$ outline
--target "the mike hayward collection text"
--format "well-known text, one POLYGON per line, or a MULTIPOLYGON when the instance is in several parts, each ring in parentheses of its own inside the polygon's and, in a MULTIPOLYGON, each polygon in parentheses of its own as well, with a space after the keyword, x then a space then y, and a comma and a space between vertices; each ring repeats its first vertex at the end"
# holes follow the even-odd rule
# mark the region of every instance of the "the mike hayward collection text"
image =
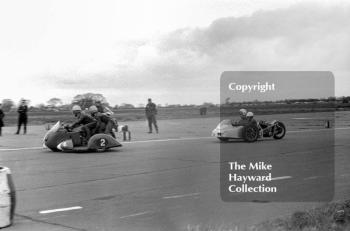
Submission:
POLYGON ((262 162, 249 162, 247 165, 242 163, 234 162, 228 162, 229 166, 230 173, 228 175, 228 179, 230 183, 228 187, 228 191, 232 193, 273 193, 277 192, 277 187, 272 186, 266 186, 263 182, 272 182, 272 175, 271 173, 272 169, 272 165, 262 162), (259 174, 247 175, 243 174, 247 171, 251 173, 257 173, 259 174), (266 173, 263 175, 260 173, 266 173), (255 185, 249 185, 253 183, 255 185))

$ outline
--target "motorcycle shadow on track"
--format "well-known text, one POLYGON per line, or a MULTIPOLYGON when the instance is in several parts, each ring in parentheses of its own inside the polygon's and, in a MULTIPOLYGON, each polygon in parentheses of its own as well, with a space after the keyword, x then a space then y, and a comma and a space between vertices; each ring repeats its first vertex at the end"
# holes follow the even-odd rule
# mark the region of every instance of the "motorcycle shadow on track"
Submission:
POLYGON ((45 148, 43 151, 44 154, 47 155, 66 155, 64 154, 71 155, 107 155, 114 154, 123 153, 122 150, 118 149, 110 149, 102 151, 81 150, 75 150, 77 149, 71 151, 59 152, 53 152, 49 149, 45 148))
POLYGON ((245 140, 241 139, 230 139, 226 140, 213 140, 214 143, 225 144, 243 143, 245 144, 262 143, 275 141, 273 142, 279 142, 279 141, 281 142, 282 140, 266 139, 259 139, 254 142, 250 143, 251 142, 246 142, 245 140))

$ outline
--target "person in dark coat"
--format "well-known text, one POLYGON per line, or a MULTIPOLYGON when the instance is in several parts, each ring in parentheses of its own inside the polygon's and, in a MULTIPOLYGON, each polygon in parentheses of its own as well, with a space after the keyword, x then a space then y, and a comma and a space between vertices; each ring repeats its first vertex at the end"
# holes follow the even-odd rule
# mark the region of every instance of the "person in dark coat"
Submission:
POLYGON ((157 111, 156 106, 149 97, 148 102, 147 106, 146 104, 145 113, 148 121, 149 131, 148 133, 152 133, 152 124, 153 124, 157 133, 159 132, 157 123, 156 119, 157 111))
POLYGON ((27 131, 27 122, 28 118, 27 114, 28 108, 26 104, 26 100, 22 100, 21 103, 21 104, 18 108, 17 113, 18 111, 18 117, 17 132, 14 134, 19 134, 20 132, 21 126, 23 123, 24 133, 25 135, 27 131))
POLYGON ((0 102, 0 137, 2 134, 2 128, 4 125, 3 119, 5 115, 2 109, 2 105, 0 102))

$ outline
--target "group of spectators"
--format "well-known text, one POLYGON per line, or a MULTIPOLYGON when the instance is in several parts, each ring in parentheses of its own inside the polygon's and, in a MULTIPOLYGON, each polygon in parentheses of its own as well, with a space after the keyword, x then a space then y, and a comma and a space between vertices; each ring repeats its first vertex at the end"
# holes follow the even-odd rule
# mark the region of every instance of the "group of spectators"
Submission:
MULTIPOLYGON (((21 100, 20 104, 17 110, 18 114, 17 129, 16 133, 14 134, 19 135, 20 133, 20 131, 23 124, 23 134, 26 134, 27 132, 27 124, 28 118, 27 114, 28 108, 26 100, 21 100)), ((2 127, 4 126, 4 122, 3 120, 5 116, 5 115, 2 109, 2 105, 0 102, 0 137, 2 134, 2 127)))

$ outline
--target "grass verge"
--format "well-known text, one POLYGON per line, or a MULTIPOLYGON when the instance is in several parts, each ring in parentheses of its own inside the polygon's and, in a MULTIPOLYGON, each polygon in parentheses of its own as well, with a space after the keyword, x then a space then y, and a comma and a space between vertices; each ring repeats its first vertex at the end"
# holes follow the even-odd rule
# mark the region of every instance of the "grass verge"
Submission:
POLYGON ((233 225, 197 225, 193 226, 189 225, 185 231, 346 231, 350 230, 350 200, 344 201, 332 202, 317 208, 315 208, 305 211, 298 211, 287 217, 283 217, 270 220, 261 223, 250 227, 245 227, 233 225))

